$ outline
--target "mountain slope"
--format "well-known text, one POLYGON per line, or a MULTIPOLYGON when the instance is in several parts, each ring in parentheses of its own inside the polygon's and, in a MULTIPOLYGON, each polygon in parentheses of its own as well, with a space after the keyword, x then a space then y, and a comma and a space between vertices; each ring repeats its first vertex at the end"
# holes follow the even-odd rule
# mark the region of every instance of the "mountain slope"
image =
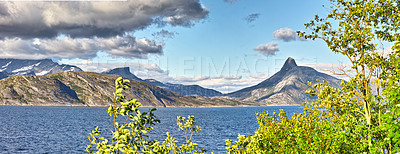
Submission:
MULTIPOLYGON (((82 72, 63 72, 44 76, 26 75, 15 76, 4 79, 0 81, 0 105, 36 105, 34 106, 47 105, 52 106, 56 105, 67 106, 71 105, 88 106, 107 106, 112 104, 114 88, 114 80, 119 77, 115 75, 107 75, 98 73, 82 72)), ((199 96, 186 96, 173 92, 158 87, 144 82, 131 80, 131 88, 125 92, 128 98, 135 98, 145 106, 162 107, 188 107, 211 106, 226 106, 249 105, 259 105, 256 103, 248 102, 224 98, 211 98, 199 96)))
POLYGON ((23 76, 14 76, 1 80, 0 81, 0 105, 57 105, 83 105, 83 101, 80 101, 76 93, 66 85, 55 78, 51 78, 44 76, 25 75, 23 76))
POLYGON ((315 82, 317 78, 320 81, 324 80, 328 82, 328 84, 334 87, 339 87, 341 80, 338 79, 323 73, 321 73, 310 67, 302 66, 298 66, 293 58, 289 57, 286 61, 281 70, 269 78, 258 84, 254 86, 249 87, 224 95, 229 97, 241 100, 252 101, 256 101, 264 104, 287 105, 291 105, 300 104, 305 101, 309 101, 314 99, 304 92, 308 88, 307 83, 309 81, 315 82))
POLYGON ((61 65, 57 63, 52 61, 51 59, 33 60, 10 59, 9 59, 0 59, 0 72, 4 72, 8 74, 8 76, 25 75, 45 75, 50 74, 67 71, 82 71, 81 69, 75 66, 62 64, 61 65))
POLYGON ((218 96, 222 95, 222 93, 218 91, 212 89, 208 89, 197 85, 185 85, 179 84, 163 83, 153 79, 146 79, 144 80, 136 76, 130 72, 129 67, 124 67, 122 68, 117 68, 107 71, 103 72, 103 74, 109 74, 121 76, 125 78, 127 78, 138 81, 143 81, 156 86, 175 92, 179 93, 183 95, 196 95, 210 97, 218 96))

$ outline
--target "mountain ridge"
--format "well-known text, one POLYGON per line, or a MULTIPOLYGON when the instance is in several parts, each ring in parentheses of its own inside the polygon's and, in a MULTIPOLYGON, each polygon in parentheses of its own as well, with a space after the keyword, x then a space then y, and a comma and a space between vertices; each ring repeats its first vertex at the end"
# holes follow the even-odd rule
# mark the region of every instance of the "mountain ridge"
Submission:
MULTIPOLYGON (((0 81, 0 105, 36 106, 108 106, 112 104, 113 100, 113 94, 115 90, 113 86, 115 80, 120 76, 112 75, 108 75, 91 72, 62 72, 43 76, 25 75, 13 76, 0 81)), ((125 95, 129 98, 134 98, 141 102, 143 106, 148 107, 201 107, 224 106, 241 106, 245 105, 252 106, 259 104, 253 102, 236 100, 225 98, 216 98, 197 96, 186 96, 140 81, 130 80, 131 88, 125 91, 125 95)))
POLYGON ((335 87, 339 87, 341 80, 328 75, 317 71, 310 67, 302 66, 298 66, 293 58, 289 57, 285 62, 281 69, 276 73, 270 77, 256 85, 244 88, 237 91, 226 94, 224 96, 240 100, 253 101, 265 103, 266 105, 271 104, 276 105, 280 104, 281 105, 300 105, 302 102, 315 100, 315 97, 312 97, 305 93, 305 90, 308 88, 307 83, 309 81, 313 82, 317 80, 326 80, 331 86, 335 87))
POLYGON ((183 95, 196 95, 210 97, 218 96, 222 95, 222 93, 218 91, 211 89, 205 88, 198 85, 187 85, 179 84, 165 83, 158 81, 154 79, 146 79, 144 80, 136 76, 130 72, 130 68, 128 67, 119 67, 121 68, 116 68, 102 72, 104 74, 109 74, 122 76, 122 77, 138 81, 142 81, 171 91, 179 93, 183 95))
POLYGON ((142 79, 131 73, 129 67, 116 68, 102 73, 82 72, 80 68, 70 65, 60 65, 48 59, 44 60, 26 60, 0 59, 0 79, 5 77, 0 82, 0 105, 53 105, 90 106, 105 106, 109 104, 113 97, 113 81, 119 76, 130 79, 136 89, 130 89, 128 94, 137 98, 146 106, 173 107, 225 106, 256 105, 298 105, 305 101, 311 101, 316 99, 303 92, 308 88, 307 81, 326 80, 332 87, 338 87, 341 80, 317 71, 310 67, 302 66, 298 66, 293 58, 289 57, 279 71, 267 79, 253 86, 247 87, 231 93, 220 96, 220 92, 212 96, 199 94, 199 91, 203 92, 207 90, 214 92, 217 90, 208 89, 197 85, 183 85, 179 84, 163 83, 153 79, 142 79), (178 90, 186 92, 181 94, 178 90), (77 69, 79 71, 68 71, 71 70, 77 69))
POLYGON ((0 75, 0 79, 5 78, 10 76, 25 75, 45 75, 62 72, 67 71, 83 71, 83 70, 76 66, 63 64, 59 64, 55 62, 54 62, 50 59, 31 60, 25 59, 16 59, 6 58, 4 59, 0 59, 0 71, 4 75, 0 75))

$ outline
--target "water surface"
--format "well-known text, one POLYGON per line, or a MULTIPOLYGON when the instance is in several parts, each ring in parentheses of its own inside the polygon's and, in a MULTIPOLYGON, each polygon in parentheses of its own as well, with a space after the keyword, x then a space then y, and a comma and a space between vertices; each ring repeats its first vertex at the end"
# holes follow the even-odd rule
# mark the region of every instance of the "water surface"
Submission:
MULTIPOLYGON (((86 153, 85 148, 89 143, 87 136, 97 125, 107 138, 110 136, 113 129, 112 122, 112 118, 107 115, 106 108, 102 107, 32 107, 10 106, 0 106, 0 153, 86 153)), ((246 135, 253 134, 258 125, 256 118, 255 113, 264 111, 273 112, 279 112, 279 108, 285 110, 290 117, 294 112, 302 112, 302 106, 271 106, 269 107, 231 107, 209 108, 160 108, 154 113, 161 121, 150 134, 151 138, 161 141, 166 138, 166 132, 169 132, 182 144, 184 140, 182 132, 178 132, 178 128, 176 124, 176 116, 183 116, 194 115, 196 123, 203 128, 200 133, 193 136, 193 140, 201 146, 205 146, 208 152, 221 153, 225 153, 225 139, 237 140, 237 135, 242 134, 246 135)), ((147 108, 143 108, 142 111, 147 111, 147 108)))

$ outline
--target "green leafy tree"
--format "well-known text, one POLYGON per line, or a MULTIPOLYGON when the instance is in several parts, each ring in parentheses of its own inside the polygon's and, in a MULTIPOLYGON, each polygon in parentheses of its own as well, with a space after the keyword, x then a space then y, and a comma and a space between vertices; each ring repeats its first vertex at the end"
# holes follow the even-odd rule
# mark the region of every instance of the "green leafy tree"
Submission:
POLYGON ((394 53, 389 56, 381 65, 387 66, 382 69, 382 74, 381 78, 383 81, 383 87, 385 87, 383 92, 386 97, 386 107, 387 107, 383 116, 383 125, 386 135, 383 141, 379 146, 383 146, 389 151, 396 152, 400 152, 400 120, 399 122, 400 116, 400 58, 400 42, 397 42, 393 48, 394 53))
POLYGON ((176 154, 185 153, 203 153, 205 152, 204 148, 199 148, 196 143, 191 142, 191 138, 193 133, 202 131, 200 127, 195 125, 194 117, 190 116, 186 119, 182 117, 177 117, 177 123, 181 132, 182 130, 186 138, 186 142, 180 146, 177 145, 176 139, 167 132, 167 138, 161 144, 156 140, 149 140, 147 134, 152 130, 154 125, 160 122, 152 112, 156 110, 154 107, 147 112, 142 112, 138 109, 142 104, 135 99, 131 99, 126 102, 127 98, 122 92, 130 87, 129 80, 128 80, 121 77, 115 80, 115 86, 116 90, 114 94, 114 103, 109 107, 107 111, 113 118, 114 131, 112 133, 112 139, 109 140, 104 137, 99 137, 101 133, 98 127, 94 130, 92 132, 88 138, 90 142, 86 149, 89 154, 93 153, 93 148, 97 149, 96 153, 172 153, 176 154), (118 123, 118 117, 126 117, 123 123, 118 123), (190 138, 188 138, 187 134, 190 134, 190 138))
POLYGON ((294 115, 291 119, 287 119, 282 111, 277 119, 275 113, 272 117, 267 114, 259 114, 258 119, 260 126, 254 135, 246 137, 240 135, 236 143, 227 140, 228 152, 239 153, 250 153, 283 152, 287 150, 301 153, 305 152, 320 153, 353 152, 382 153, 399 152, 400 140, 399 121, 400 107, 399 103, 400 93, 399 83, 400 78, 399 71, 400 53, 399 32, 400 25, 399 1, 391 0, 330 0, 329 14, 325 17, 315 16, 315 19, 306 24, 306 28, 310 29, 312 33, 298 32, 300 36, 309 39, 322 39, 334 53, 341 54, 347 57, 351 64, 350 68, 341 67, 338 71, 332 72, 339 75, 345 75, 349 78, 347 82, 342 82, 340 88, 333 88, 324 82, 313 85, 307 92, 318 97, 317 101, 304 104, 305 109, 303 113, 294 115), (376 51, 383 50, 382 42, 393 43, 392 52, 387 56, 376 51), (348 70, 355 72, 353 76, 348 70), (297 127, 296 123, 303 124, 297 127))

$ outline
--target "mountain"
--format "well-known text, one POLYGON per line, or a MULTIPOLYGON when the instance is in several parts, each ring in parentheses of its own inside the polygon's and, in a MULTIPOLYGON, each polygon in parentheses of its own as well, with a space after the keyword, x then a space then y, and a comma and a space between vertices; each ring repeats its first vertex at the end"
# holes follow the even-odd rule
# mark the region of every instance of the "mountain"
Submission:
POLYGON ((0 105, 58 105, 83 105, 83 102, 79 100, 78 95, 71 88, 60 81, 56 79, 45 76, 25 75, 15 76, 0 80, 0 105))
POLYGON ((8 74, 5 72, 0 72, 0 80, 8 77, 8 74))
POLYGON ((128 67, 120 67, 122 68, 117 68, 102 72, 103 74, 116 75, 126 78, 138 81, 143 81, 142 79, 136 76, 130 72, 130 68, 128 67))
MULTIPOLYGON (((14 76, 0 80, 0 105, 30 105, 39 106, 43 105, 50 106, 108 106, 112 104, 114 88, 114 81, 119 77, 115 75, 107 75, 98 73, 84 72, 62 72, 43 76, 27 75, 14 76)), ((125 93, 128 98, 134 98, 141 102, 143 106, 164 107, 172 107, 227 106, 250 105, 259 105, 256 103, 231 99, 227 98, 213 98, 198 96, 186 96, 140 81, 131 80, 131 88, 125 93)))
POLYGON ((27 75, 45 75, 50 74, 67 71, 82 71, 81 69, 75 66, 62 64, 61 65, 57 63, 52 61, 51 59, 33 60, 10 59, 0 59, 0 71, 8 75, 6 76, 27 75))
POLYGON ((314 69, 310 67, 302 66, 298 66, 293 58, 289 57, 285 62, 281 70, 269 78, 254 86, 249 87, 230 93, 226 94, 225 96, 241 100, 252 101, 260 102, 265 105, 298 105, 306 101, 310 101, 315 99, 306 94, 305 91, 308 87, 307 81, 315 82, 317 79, 321 81, 325 80, 330 85, 334 87, 339 87, 341 80, 326 74, 319 72, 314 69))
POLYGON ((218 96, 222 95, 222 93, 218 91, 212 89, 208 89, 197 85, 183 85, 181 84, 163 83, 153 79, 146 79, 144 80, 138 77, 131 73, 129 67, 123 67, 121 68, 117 68, 103 72, 103 74, 109 74, 121 76, 125 78, 126 78, 138 81, 142 81, 168 90, 179 93, 183 95, 196 95, 210 97, 218 96))

